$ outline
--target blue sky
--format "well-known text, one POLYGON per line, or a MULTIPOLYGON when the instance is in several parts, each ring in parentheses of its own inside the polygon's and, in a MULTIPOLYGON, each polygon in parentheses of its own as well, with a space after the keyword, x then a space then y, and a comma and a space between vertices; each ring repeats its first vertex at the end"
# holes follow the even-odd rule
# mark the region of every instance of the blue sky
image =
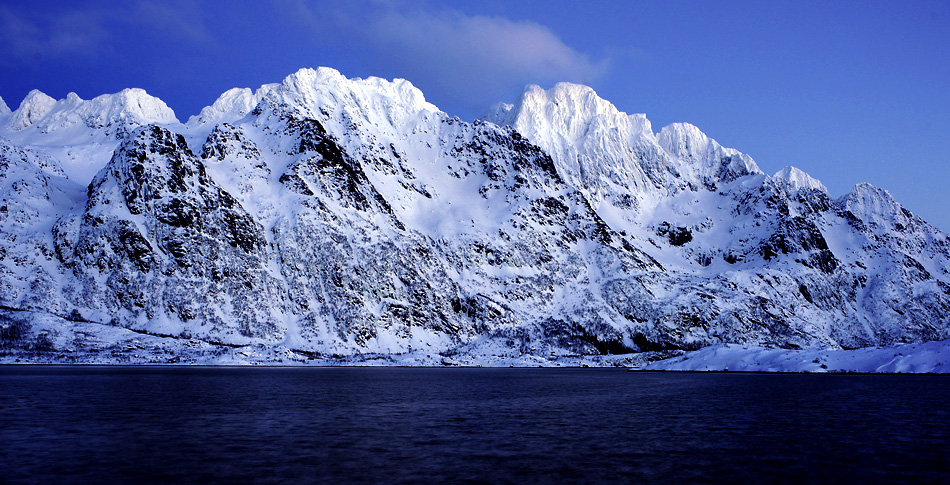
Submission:
POLYGON ((184 121, 230 87, 254 87, 279 80, 302 67, 331 66, 348 76, 404 77, 423 90, 428 100, 450 114, 471 120, 496 101, 514 101, 527 82, 549 87, 559 80, 586 83, 625 112, 645 112, 657 129, 676 120, 691 122, 725 145, 751 154, 768 174, 793 164, 822 180, 837 197, 862 180, 888 189, 903 205, 946 231, 950 226, 950 88, 950 1, 901 2, 659 1, 517 2, 335 1, 286 0, 213 2, 144 0, 64 2, 41 0, 0 5, 0 96, 14 109, 30 89, 37 88, 59 99, 72 90, 85 98, 138 86, 166 101, 184 121))

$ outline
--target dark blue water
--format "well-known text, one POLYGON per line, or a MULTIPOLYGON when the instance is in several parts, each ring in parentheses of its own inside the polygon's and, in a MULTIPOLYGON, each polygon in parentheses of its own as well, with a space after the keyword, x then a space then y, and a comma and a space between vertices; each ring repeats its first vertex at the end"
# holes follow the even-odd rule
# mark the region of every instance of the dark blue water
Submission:
POLYGON ((640 373, 599 369, 315 369, 0 367, 0 482, 68 483, 137 482, 205 483, 210 482, 400 483, 463 482, 524 483, 734 481, 944 481, 950 478, 950 379, 930 376, 771 375, 640 373))

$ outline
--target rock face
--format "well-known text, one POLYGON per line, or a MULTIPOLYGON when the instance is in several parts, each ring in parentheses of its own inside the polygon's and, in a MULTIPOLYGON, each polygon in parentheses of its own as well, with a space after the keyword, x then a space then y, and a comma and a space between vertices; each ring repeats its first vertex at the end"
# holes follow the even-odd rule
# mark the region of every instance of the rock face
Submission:
MULTIPOLYGON (((562 83, 547 91, 530 86, 515 105, 496 105, 483 120, 467 123, 442 113, 406 80, 347 79, 332 69, 304 70, 258 90, 232 89, 183 126, 161 102, 133 89, 91 100, 54 100, 34 91, 16 112, 0 114, 0 179, 5 194, 0 202, 0 303, 6 310, 50 314, 158 335, 234 346, 255 345, 325 355, 421 353, 438 354, 570 355, 692 349, 723 342, 790 348, 829 346, 846 348, 950 338, 950 239, 900 206, 886 191, 863 184, 834 200, 821 183, 792 166, 767 177, 749 156, 720 145, 690 124, 674 124, 655 134, 645 116, 622 113, 587 87, 562 83), (66 153, 84 153, 98 173, 84 181, 66 153), (54 133, 66 126, 87 134, 63 138, 54 133), (116 140, 106 160, 103 140, 116 140)), ((66 321, 54 332, 69 333, 66 321)))
POLYGON ((271 312, 280 306, 280 299, 267 303, 266 296, 279 295, 279 283, 267 273, 267 244, 262 226, 242 208, 239 202, 210 179, 202 163, 189 149, 183 137, 153 124, 137 130, 116 152, 113 158, 89 185, 85 211, 75 220, 63 219, 56 234, 57 252, 82 285, 76 305, 88 308, 100 308, 114 315, 115 321, 149 328, 154 321, 158 332, 173 330, 207 338, 277 338, 284 330, 271 312), (256 288, 254 297, 247 291, 256 288))

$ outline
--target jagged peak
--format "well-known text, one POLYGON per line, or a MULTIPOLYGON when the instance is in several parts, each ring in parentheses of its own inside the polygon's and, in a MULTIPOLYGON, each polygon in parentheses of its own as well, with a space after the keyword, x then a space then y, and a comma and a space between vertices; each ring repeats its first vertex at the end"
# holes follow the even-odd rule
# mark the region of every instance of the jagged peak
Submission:
POLYGON ((317 84, 337 84, 347 81, 346 77, 336 69, 322 66, 315 68, 302 68, 284 78, 282 84, 287 87, 302 86, 317 84))
POLYGON ((669 154, 685 159, 703 159, 710 151, 722 147, 716 141, 710 138, 697 127, 689 123, 673 123, 662 128, 656 137, 661 145, 669 154))
POLYGON ((303 68, 285 77, 280 83, 266 84, 253 92, 247 88, 232 88, 221 95, 212 105, 202 109, 199 115, 191 117, 188 122, 189 126, 212 125, 224 122, 234 123, 253 111, 259 113, 268 111, 282 115, 289 111, 300 117, 326 120, 331 113, 347 112, 344 118, 369 120, 373 124, 387 124, 395 126, 419 112, 442 113, 438 108, 426 101, 421 91, 404 79, 386 80, 378 77, 358 78, 347 78, 334 68, 320 67, 316 69, 303 68))
POLYGON ((30 91, 13 113, 10 121, 7 127, 12 131, 19 131, 35 123, 49 113, 53 108, 56 102, 55 99, 36 89, 30 91))
POLYGON ((893 224, 907 225, 911 216, 894 198, 887 190, 877 187, 865 181, 854 186, 850 192, 838 199, 839 206, 863 221, 879 224, 886 222, 893 224))
POLYGON ((594 124, 627 130, 629 139, 643 134, 653 137, 652 128, 645 115, 640 114, 628 115, 622 112, 611 103, 598 96, 594 89, 588 86, 565 82, 561 82, 546 90, 537 85, 528 85, 513 108, 509 109, 505 120, 497 119, 500 123, 514 126, 524 134, 533 133, 540 135, 545 131, 553 130, 568 140, 576 140, 588 133, 594 124))
POLYGON ((128 88, 114 94, 104 94, 83 103, 79 110, 80 114, 85 121, 100 126, 108 125, 117 121, 126 121, 135 125, 143 125, 153 123, 174 123, 178 122, 173 110, 166 105, 161 99, 150 95, 144 90, 139 88, 128 88))
POLYGON ((107 127, 116 124, 138 126, 150 123, 178 123, 174 113, 162 100, 150 95, 142 89, 131 88, 112 94, 104 94, 90 100, 84 100, 72 91, 63 99, 57 101, 37 90, 32 90, 14 113, 7 127, 12 131, 21 131, 31 126, 43 132, 49 132, 64 128, 81 124, 91 128, 107 127))
POLYGON ((873 185, 867 182, 862 182, 855 185, 850 192, 843 197, 846 200, 850 200, 854 201, 863 199, 870 200, 878 200, 888 202, 896 202, 892 195, 885 189, 873 185))
POLYGON ((810 189, 818 190, 825 193, 829 193, 827 189, 822 183, 805 172, 793 166, 787 166, 773 175, 773 178, 784 180, 793 190, 810 189))
MULTIPOLYGON (((623 155, 643 140, 653 141, 654 137, 650 123, 643 114, 628 115, 597 95, 593 88, 584 85, 562 82, 546 90, 537 85, 528 85, 514 105, 498 104, 487 113, 488 120, 500 125, 511 126, 522 135, 546 150, 558 161, 562 175, 572 180, 573 174, 591 170, 575 166, 579 163, 617 165, 620 171, 636 170, 631 168, 621 168, 623 155), (585 162, 578 162, 577 155, 591 159, 585 162)), ((642 174, 634 174, 637 180, 629 183, 636 186, 643 186, 646 182, 642 174)), ((618 173, 615 177, 627 177, 618 173)))
POLYGON ((343 103, 348 104, 366 114, 373 110, 380 110, 391 114, 396 111, 411 112, 426 111, 439 112, 438 108, 426 101, 422 92, 406 80, 397 78, 391 81, 376 77, 360 78, 347 78, 333 68, 321 67, 316 69, 304 68, 288 76, 277 86, 263 86, 262 99, 290 105, 305 116, 316 118, 321 107, 337 105, 343 103))
POLYGON ((7 104, 5 102, 1 96, 0 99, 0 115, 4 115, 12 113, 11 112, 11 111, 7 104))
POLYGON ((535 84, 527 85, 522 95, 523 100, 528 101, 532 101, 537 100, 541 102, 565 103, 574 104, 586 104, 607 111, 612 111, 616 109, 613 105, 599 97, 592 87, 584 85, 566 82, 560 82, 546 90, 535 84))
POLYGON ((673 123, 662 128, 657 136, 658 143, 669 155, 685 162, 691 170, 698 170, 697 175, 704 178, 712 177, 724 181, 729 181, 741 176, 762 173, 752 157, 737 150, 724 147, 701 131, 698 127, 689 123, 673 123))
POLYGON ((249 88, 233 88, 226 91, 219 96, 213 104, 202 109, 198 115, 190 117, 187 124, 191 126, 206 124, 216 124, 224 122, 232 122, 243 117, 253 110, 259 101, 265 87, 261 87, 256 93, 249 88))
POLYGON ((510 103, 500 102, 489 107, 479 119, 501 125, 506 125, 509 115, 514 108, 514 105, 510 103))
MULTIPOLYGON (((577 155, 591 157, 594 164, 607 164, 625 172, 636 171, 638 163, 644 173, 649 172, 649 181, 623 181, 614 176, 614 182, 642 188, 651 185, 667 183, 675 185, 681 183, 673 180, 661 181, 668 172, 691 183, 708 185, 717 181, 728 182, 742 176, 762 173, 752 157, 730 148, 723 147, 692 124, 677 123, 664 127, 659 134, 654 134, 651 123, 643 113, 626 114, 599 96, 592 87, 570 83, 558 83, 547 91, 536 85, 528 85, 514 106, 499 104, 491 108, 486 115, 489 121, 512 126, 530 140, 548 150, 557 159, 561 159, 564 170, 574 171, 574 160, 577 155), (631 153, 640 153, 642 163, 631 159, 631 153)), ((609 168, 587 166, 582 169, 589 172, 609 168)))

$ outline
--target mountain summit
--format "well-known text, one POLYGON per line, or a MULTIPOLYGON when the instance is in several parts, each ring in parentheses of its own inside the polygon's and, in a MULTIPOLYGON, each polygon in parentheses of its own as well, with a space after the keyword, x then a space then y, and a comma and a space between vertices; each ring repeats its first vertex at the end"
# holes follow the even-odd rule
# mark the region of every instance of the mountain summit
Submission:
POLYGON ((143 89, 125 89, 118 93, 102 95, 90 100, 83 100, 74 93, 69 93, 66 98, 58 101, 37 90, 32 90, 12 114, 7 126, 7 130, 17 132, 29 129, 35 130, 43 134, 50 134, 79 124, 92 129, 110 128, 114 126, 129 127, 153 123, 165 124, 178 122, 173 112, 163 101, 148 94, 143 89))
POLYGON ((34 90, 13 113, 0 113, 0 296, 3 356, 36 360, 62 354, 83 362, 186 360, 192 362, 363 361, 377 359, 406 363, 547 362, 623 354, 618 363, 726 343, 786 348, 850 348, 950 339, 950 238, 901 206, 887 191, 863 183, 836 200, 820 182, 792 166, 768 177, 749 155, 720 145, 691 124, 677 123, 655 132, 644 114, 625 114, 584 85, 561 83, 548 90, 530 85, 515 103, 497 105, 471 124, 443 113, 407 80, 348 79, 332 68, 303 69, 274 84, 229 90, 183 125, 162 101, 134 89, 85 101, 73 94, 58 101, 34 90))

